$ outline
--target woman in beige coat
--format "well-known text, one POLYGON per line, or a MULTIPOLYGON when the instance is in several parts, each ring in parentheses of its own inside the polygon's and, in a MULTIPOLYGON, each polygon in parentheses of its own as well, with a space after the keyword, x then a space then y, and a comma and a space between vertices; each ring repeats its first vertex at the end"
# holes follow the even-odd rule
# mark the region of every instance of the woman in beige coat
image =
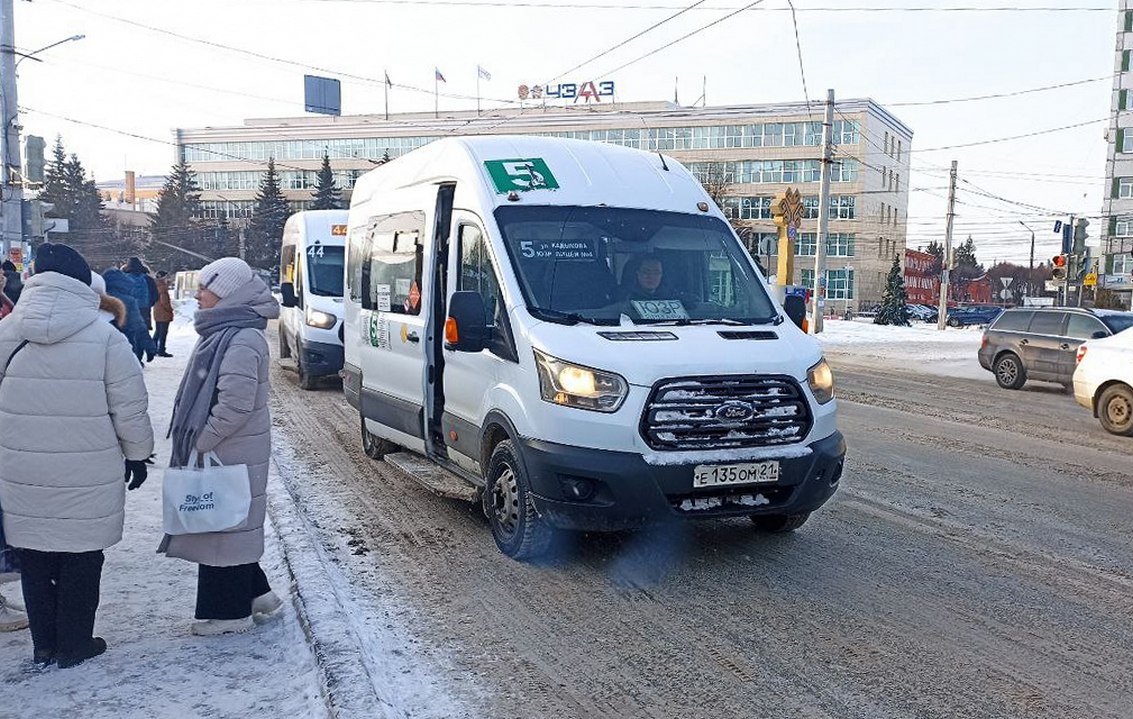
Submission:
POLYGON ((223 258, 208 265, 199 272, 198 310, 194 320, 199 339, 190 358, 175 403, 171 432, 173 447, 170 467, 187 466, 193 453, 215 453, 223 465, 247 465, 251 489, 251 508, 246 522, 231 531, 165 537, 161 548, 167 555, 198 563, 199 569, 194 634, 211 635, 246 631, 254 627, 253 614, 273 614, 281 605, 258 563, 263 553, 267 479, 271 445, 271 421, 269 411, 269 348, 264 332, 268 320, 279 316, 279 306, 265 283, 239 258, 223 258))
POLYGON ((0 323, 0 497, 6 541, 19 551, 23 589, 36 664, 69 667, 105 652, 106 642, 92 635, 99 599, 104 550, 122 540, 125 488, 136 489, 146 479, 146 462, 153 449, 153 433, 148 414, 148 397, 140 366, 123 335, 99 317, 99 296, 92 290, 90 268, 78 252, 65 245, 45 243, 38 248, 35 263, 36 274, 27 282, 15 311, 0 323))

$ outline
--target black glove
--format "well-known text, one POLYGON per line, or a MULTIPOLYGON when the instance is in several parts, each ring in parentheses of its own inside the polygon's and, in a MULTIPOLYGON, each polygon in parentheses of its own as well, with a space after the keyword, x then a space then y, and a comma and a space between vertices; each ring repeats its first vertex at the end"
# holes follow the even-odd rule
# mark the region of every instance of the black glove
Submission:
POLYGON ((127 490, 134 490, 140 487, 146 481, 148 472, 147 465, 153 463, 151 459, 141 460, 127 460, 125 462, 125 473, 124 480, 128 482, 127 490))

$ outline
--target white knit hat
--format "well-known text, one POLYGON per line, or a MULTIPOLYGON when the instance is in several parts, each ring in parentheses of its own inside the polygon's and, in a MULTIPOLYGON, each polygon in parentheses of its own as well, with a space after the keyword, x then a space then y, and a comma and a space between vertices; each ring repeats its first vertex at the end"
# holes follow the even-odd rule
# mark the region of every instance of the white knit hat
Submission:
POLYGON ((207 289, 221 298, 228 296, 238 289, 252 280, 254 276, 252 269, 245 261, 235 257, 225 257, 210 263, 200 270, 198 277, 200 287, 207 289))
POLYGON ((92 271, 91 276, 91 280, 90 284, 93 291, 100 295, 107 295, 105 281, 102 276, 92 271))

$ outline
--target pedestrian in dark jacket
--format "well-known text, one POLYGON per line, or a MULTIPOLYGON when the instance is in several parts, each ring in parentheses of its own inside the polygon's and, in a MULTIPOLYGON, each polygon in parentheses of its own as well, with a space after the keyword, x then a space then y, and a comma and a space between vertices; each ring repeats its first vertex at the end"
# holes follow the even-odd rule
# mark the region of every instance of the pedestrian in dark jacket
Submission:
POLYGON ((157 302, 159 297, 156 283, 149 270, 138 256, 130 258, 122 269, 135 283, 134 295, 138 302, 138 306, 146 326, 147 330, 152 330, 152 309, 157 302))
POLYGON ((166 350, 166 344, 169 326, 175 317, 169 292, 169 284, 168 273, 159 270, 157 277, 158 300, 153 309, 154 322, 156 327, 153 338, 156 344, 157 356, 162 357, 173 357, 166 350))
POLYGON ((169 467, 186 466, 194 450, 202 455, 213 451, 224 465, 247 465, 252 499, 247 521, 231 531, 167 536, 158 551, 199 564, 196 619, 191 632, 202 636, 249 631, 254 625, 253 615, 271 615, 283 605, 279 597, 272 591, 259 562, 263 552, 268 468, 271 452, 271 422, 269 406, 270 355, 265 330, 268 320, 279 317, 279 305, 264 282, 240 259, 231 257, 213 261, 199 272, 199 307, 194 322, 200 337, 189 360, 175 402, 171 431, 173 449, 169 467))
POLYGON ((153 452, 153 432, 148 413, 148 396, 139 365, 130 361, 129 345, 110 325, 99 318, 99 299, 91 287, 91 270, 80 254, 68 246, 46 243, 38 247, 33 275, 16 310, 0 324, 0 493, 5 538, 19 553, 22 583, 36 664, 69 667, 105 652, 107 642, 93 636, 105 550, 122 539, 124 515, 124 475, 134 490, 146 479, 146 460, 153 452))
POLYGON ((134 282, 126 273, 116 269, 108 269, 103 274, 107 295, 120 301, 126 307, 126 321, 125 326, 119 326, 120 331, 126 336, 136 357, 141 361, 142 357, 146 355, 148 361, 152 361, 154 354, 149 348, 153 343, 138 307, 137 301, 133 294, 134 282))
POLYGON ((9 260, 4 260, 0 267, 6 280, 5 293, 13 304, 18 303, 19 298, 22 291, 23 283, 22 276, 13 263, 9 260))

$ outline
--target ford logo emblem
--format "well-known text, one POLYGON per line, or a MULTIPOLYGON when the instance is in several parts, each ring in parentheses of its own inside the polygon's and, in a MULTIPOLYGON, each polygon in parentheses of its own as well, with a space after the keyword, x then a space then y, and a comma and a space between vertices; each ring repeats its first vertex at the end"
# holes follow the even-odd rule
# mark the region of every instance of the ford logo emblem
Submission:
POLYGON ((748 403, 736 400, 732 400, 722 404, 716 409, 714 413, 717 419, 730 422, 740 422, 748 420, 754 416, 755 411, 752 405, 748 403))

